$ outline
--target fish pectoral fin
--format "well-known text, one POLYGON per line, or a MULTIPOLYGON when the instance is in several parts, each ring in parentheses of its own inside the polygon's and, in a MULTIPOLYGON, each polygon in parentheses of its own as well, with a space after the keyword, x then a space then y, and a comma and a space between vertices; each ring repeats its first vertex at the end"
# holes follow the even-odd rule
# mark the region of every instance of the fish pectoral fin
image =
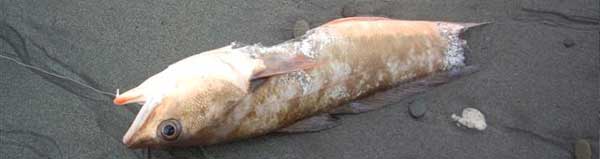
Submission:
POLYGON ((375 94, 356 100, 342 106, 330 110, 329 113, 333 115, 353 114, 357 114, 378 109, 388 105, 395 104, 409 97, 431 89, 435 87, 449 82, 460 77, 471 74, 479 70, 477 66, 465 66, 450 70, 450 71, 439 72, 428 77, 418 80, 400 84, 385 91, 375 93, 375 94))
POLYGON ((266 82, 268 78, 261 78, 259 79, 255 79, 250 81, 249 88, 249 92, 254 92, 256 90, 266 82))
POLYGON ((312 68, 316 66, 316 62, 312 59, 304 55, 298 54, 294 55, 280 54, 274 54, 272 55, 267 55, 263 57, 257 57, 262 61, 262 65, 255 70, 255 72, 252 76, 251 80, 261 78, 282 74, 308 69, 312 68))
POLYGON ((359 102, 352 102, 348 103, 330 110, 329 113, 333 115, 355 114, 358 114, 374 110, 381 108, 377 106, 379 105, 372 104, 370 105, 359 102))
POLYGON ((293 124, 275 131, 275 132, 282 133, 299 133, 316 132, 321 131, 327 129, 333 128, 339 125, 339 124, 335 118, 330 115, 326 113, 323 113, 318 115, 303 119, 293 124))

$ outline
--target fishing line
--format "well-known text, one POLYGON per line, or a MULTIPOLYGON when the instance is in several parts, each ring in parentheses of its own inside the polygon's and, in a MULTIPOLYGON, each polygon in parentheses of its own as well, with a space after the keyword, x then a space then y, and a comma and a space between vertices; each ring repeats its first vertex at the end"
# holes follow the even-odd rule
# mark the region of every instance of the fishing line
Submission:
POLYGON ((0 54, 0 57, 4 59, 12 61, 19 65, 27 68, 36 70, 49 75, 65 80, 73 82, 81 86, 89 89, 97 93, 99 93, 105 95, 116 97, 117 96, 116 94, 100 90, 73 79, 65 76, 46 71, 46 70, 36 67, 32 65, 26 64, 20 61, 10 57, 6 56, 0 54))

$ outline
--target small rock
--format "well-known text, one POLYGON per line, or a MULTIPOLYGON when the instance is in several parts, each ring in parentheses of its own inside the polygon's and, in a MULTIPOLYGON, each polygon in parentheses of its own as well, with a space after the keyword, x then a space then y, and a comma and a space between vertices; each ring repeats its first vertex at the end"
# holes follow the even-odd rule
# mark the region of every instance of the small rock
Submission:
POLYGON ((484 115, 478 110, 473 108, 465 108, 462 112, 462 117, 454 114, 452 114, 451 118, 456 121, 458 122, 458 126, 462 125, 468 128, 480 130, 480 131, 484 130, 487 126, 484 115))
POLYGON ((427 106, 425 104, 422 100, 416 99, 418 100, 413 101, 409 106, 409 112, 412 117, 416 119, 424 116, 427 110, 427 106))
POLYGON ((575 144, 575 158, 578 159, 591 159, 592 154, 590 145, 587 141, 583 139, 579 139, 575 144))
POLYGON ((302 19, 297 21, 296 20, 293 30, 294 37, 299 37, 305 34, 310 28, 309 23, 305 20, 302 19))
POLYGON ((353 2, 355 3, 351 3, 344 5, 344 7, 342 9, 342 13, 341 13, 343 17, 347 17, 362 16, 372 15, 374 13, 375 9, 371 3, 373 2, 353 2))
POLYGON ((562 43, 563 43, 564 47, 569 48, 570 48, 576 45, 576 43, 571 39, 564 39, 562 43))

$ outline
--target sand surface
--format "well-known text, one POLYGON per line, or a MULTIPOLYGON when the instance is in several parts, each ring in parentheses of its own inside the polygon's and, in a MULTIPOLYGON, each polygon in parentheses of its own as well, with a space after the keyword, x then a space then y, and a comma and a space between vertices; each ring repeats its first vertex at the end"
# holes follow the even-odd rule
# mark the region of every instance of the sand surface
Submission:
POLYGON ((203 51, 227 45, 234 41, 272 45, 292 38, 294 22, 299 19, 305 19, 314 27, 341 16, 343 6, 357 6, 357 12, 401 19, 436 20, 471 22, 494 22, 490 25, 472 30, 466 36, 472 51, 467 54, 468 62, 481 67, 481 71, 383 109, 358 115, 342 116, 339 127, 316 133, 289 135, 270 135, 236 142, 205 147, 159 150, 129 150, 120 142, 140 106, 120 107, 113 105, 110 98, 74 84, 20 66, 11 61, 0 59, 0 158, 268 158, 573 158, 573 145, 577 139, 587 139, 592 145, 593 158, 598 158, 598 146, 600 125, 599 78, 600 2, 596 0, 531 0, 527 1, 481 0, 384 0, 372 2, 357 2, 338 0, 238 1, 234 0, 212 1, 206 0, 166 1, 162 2, 135 0, 124 1, 70 0, 63 1, 15 0, 2 0, 0 4, 0 54, 70 77, 109 92, 129 89, 178 60, 203 51), (450 116, 467 107, 472 107, 484 112, 488 126, 483 132, 457 127, 450 116), (416 98, 424 98, 429 110, 423 119, 415 120, 407 113, 408 103, 416 98))

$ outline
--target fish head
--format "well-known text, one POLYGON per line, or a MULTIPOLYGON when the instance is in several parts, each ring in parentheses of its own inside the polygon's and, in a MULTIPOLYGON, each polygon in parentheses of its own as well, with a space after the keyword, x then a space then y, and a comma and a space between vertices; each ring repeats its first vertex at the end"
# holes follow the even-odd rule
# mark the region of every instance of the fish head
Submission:
POLYGON ((142 122, 132 124, 123 139, 123 143, 132 148, 155 147, 187 146, 190 145, 204 145, 218 142, 225 134, 223 132, 227 125, 232 114, 232 109, 246 97, 247 93, 228 81, 220 79, 205 79, 195 83, 181 84, 182 87, 165 96, 157 102, 149 101, 145 104, 136 118, 146 118, 141 120, 142 122), (146 107, 153 109, 149 113, 143 112, 146 107))
POLYGON ((244 102, 250 93, 249 86, 252 79, 262 78, 307 68, 314 63, 306 58, 291 56, 276 56, 254 57, 247 53, 240 52, 230 47, 225 47, 192 56, 172 64, 165 70, 151 77, 135 88, 115 98, 114 103, 120 105, 131 103, 143 103, 143 105, 123 139, 123 143, 130 148, 159 147, 164 147, 198 145, 206 145, 228 140, 227 135, 234 127, 237 120, 234 110, 237 106, 249 102, 244 102))

